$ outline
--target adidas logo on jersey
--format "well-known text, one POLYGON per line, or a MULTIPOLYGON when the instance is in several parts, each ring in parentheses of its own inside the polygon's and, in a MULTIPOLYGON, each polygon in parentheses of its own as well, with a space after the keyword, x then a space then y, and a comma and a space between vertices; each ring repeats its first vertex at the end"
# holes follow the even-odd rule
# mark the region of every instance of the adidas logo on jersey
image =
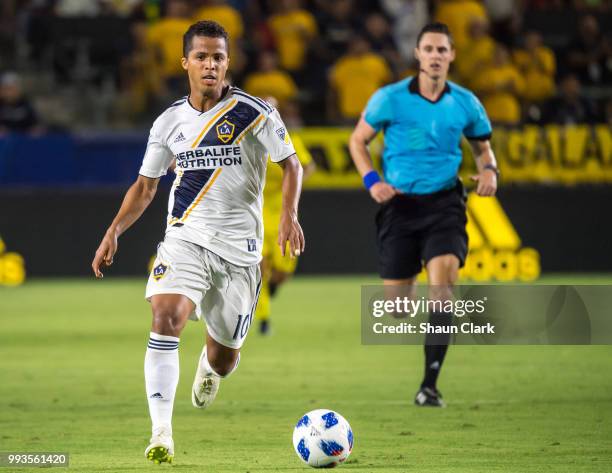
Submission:
POLYGON ((174 143, 176 143, 181 142, 186 140, 186 139, 181 131, 178 136, 175 138, 174 143))

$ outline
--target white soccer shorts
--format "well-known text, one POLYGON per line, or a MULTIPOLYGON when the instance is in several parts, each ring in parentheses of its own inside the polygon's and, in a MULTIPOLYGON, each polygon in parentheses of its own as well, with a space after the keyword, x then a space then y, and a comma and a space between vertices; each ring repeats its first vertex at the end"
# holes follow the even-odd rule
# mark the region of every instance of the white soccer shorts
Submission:
POLYGON ((146 288, 146 298, 149 302, 153 295, 164 294, 183 294, 195 304, 194 312, 189 317, 193 320, 200 320, 203 313, 209 335, 220 344, 232 348, 241 348, 253 319, 261 284, 260 268, 258 264, 246 267, 236 266, 204 248, 194 243, 167 237, 158 247, 157 254, 146 288))

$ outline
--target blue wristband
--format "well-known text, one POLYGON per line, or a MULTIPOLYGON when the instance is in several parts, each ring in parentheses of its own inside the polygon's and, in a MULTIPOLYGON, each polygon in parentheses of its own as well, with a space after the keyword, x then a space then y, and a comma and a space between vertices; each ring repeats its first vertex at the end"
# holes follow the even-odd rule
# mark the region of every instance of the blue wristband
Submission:
POLYGON ((363 176, 363 181, 364 185, 368 190, 376 183, 381 182, 381 179, 377 171, 373 170, 363 176))

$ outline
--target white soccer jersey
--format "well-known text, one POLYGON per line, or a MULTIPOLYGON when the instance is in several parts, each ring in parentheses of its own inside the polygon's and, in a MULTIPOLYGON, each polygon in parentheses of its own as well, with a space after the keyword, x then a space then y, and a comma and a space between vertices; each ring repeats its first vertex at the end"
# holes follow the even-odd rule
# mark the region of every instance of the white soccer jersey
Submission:
POLYGON ((263 100, 249 95, 237 88, 231 87, 221 101, 209 111, 203 113, 192 107, 186 97, 176 102, 158 117, 152 126, 140 174, 154 179, 165 175, 173 159, 177 162, 175 179, 170 193, 166 234, 204 247, 237 266, 249 266, 260 262, 263 236, 262 205, 262 192, 265 182, 266 160, 268 154, 273 162, 279 162, 296 152, 278 112, 263 100))

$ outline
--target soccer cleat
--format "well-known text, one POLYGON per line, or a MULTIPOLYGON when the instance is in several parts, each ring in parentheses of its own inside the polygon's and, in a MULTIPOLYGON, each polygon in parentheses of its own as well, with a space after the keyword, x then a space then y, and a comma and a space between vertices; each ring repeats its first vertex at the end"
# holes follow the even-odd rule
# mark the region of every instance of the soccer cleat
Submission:
POLYGON ((204 346, 196 371, 196 373, 192 389, 192 403, 194 407, 202 409, 207 408, 214 400, 218 391, 220 383, 220 377, 215 374, 210 372, 208 373, 204 372, 201 367, 201 361, 205 354, 206 346, 204 346))
POLYGON ((155 429, 149 443, 149 445, 145 451, 145 457, 149 460, 156 464, 167 463, 172 463, 174 456, 174 445, 170 431, 166 428, 155 429))
POLYGON ((437 389, 428 387, 421 387, 417 393, 414 401, 415 405, 425 407, 447 407, 442 399, 442 395, 437 389))

